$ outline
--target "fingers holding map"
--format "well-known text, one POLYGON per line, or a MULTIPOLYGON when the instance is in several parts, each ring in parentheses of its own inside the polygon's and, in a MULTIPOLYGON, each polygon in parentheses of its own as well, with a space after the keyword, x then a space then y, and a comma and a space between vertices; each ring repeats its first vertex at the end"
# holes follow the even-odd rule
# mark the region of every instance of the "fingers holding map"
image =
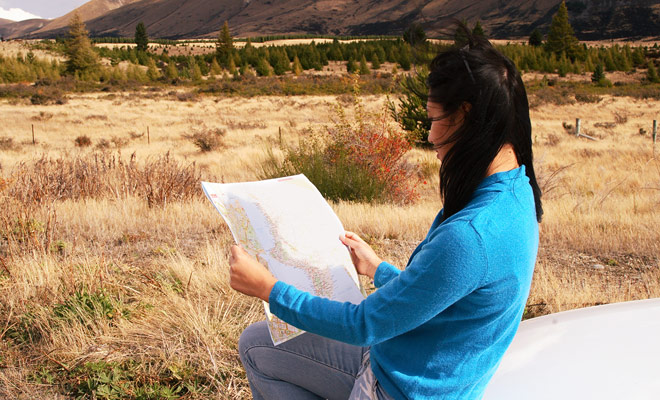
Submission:
MULTIPOLYGON (((341 222, 317 189, 303 174, 289 177, 255 182, 221 184, 202 182, 203 190, 228 225, 237 244, 269 270, 275 278, 315 295, 335 300, 359 303, 364 299, 364 292, 360 287, 358 277, 347 248, 337 239, 345 232, 341 222)), ((268 304, 264 302, 271 337, 276 345, 299 335, 303 332, 283 322, 269 312, 268 304)))

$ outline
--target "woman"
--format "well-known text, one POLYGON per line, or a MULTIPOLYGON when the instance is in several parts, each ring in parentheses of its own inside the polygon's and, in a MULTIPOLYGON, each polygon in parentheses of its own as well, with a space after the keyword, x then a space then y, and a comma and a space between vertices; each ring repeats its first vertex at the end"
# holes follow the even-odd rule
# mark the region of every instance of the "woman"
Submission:
POLYGON ((428 139, 440 160, 440 190, 443 206, 426 237, 413 252, 406 268, 402 271, 380 259, 368 245, 355 234, 348 232, 340 240, 349 247, 357 272, 373 279, 377 290, 358 305, 336 302, 310 295, 275 279, 266 269, 237 246, 231 248, 231 286, 238 291, 268 301, 272 312, 283 320, 309 332, 274 348, 264 322, 249 326, 240 338, 239 349, 255 399, 377 398, 382 399, 480 399, 516 331, 527 299, 538 247, 538 226, 542 213, 540 194, 532 163, 531 127, 526 93, 520 76, 512 62, 494 49, 487 40, 473 37, 466 31, 469 45, 440 54, 431 62, 427 111, 432 123, 428 139))

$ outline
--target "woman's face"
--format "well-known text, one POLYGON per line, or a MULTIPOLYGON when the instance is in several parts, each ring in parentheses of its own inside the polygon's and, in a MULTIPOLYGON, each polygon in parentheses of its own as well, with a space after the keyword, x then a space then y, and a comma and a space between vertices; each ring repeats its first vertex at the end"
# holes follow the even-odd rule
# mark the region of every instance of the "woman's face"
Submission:
POLYGON ((438 159, 442 161, 453 143, 443 144, 461 125, 464 119, 464 110, 460 108, 452 114, 447 116, 441 104, 429 101, 427 104, 427 113, 429 118, 432 122, 428 137, 428 142, 432 144, 438 159))

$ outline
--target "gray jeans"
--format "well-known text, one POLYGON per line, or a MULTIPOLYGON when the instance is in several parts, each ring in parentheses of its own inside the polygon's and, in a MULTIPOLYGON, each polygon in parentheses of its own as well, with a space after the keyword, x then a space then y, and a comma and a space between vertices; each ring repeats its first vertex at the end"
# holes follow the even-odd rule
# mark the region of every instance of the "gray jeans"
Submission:
POLYGON ((250 325, 242 334, 239 341, 239 354, 246 371, 254 400, 271 399, 323 399, 388 400, 392 399, 382 389, 371 372, 368 347, 358 347, 322 337, 310 333, 306 333, 277 346, 273 345, 266 323, 263 321, 250 325))

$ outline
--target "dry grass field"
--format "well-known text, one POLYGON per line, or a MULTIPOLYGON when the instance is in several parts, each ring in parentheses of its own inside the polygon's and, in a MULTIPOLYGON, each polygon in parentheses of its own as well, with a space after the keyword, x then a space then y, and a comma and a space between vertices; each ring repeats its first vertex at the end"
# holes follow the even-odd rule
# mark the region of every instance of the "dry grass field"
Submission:
MULTIPOLYGON (((277 148, 280 141, 294 145, 312 129, 331 123, 336 97, 308 97, 215 98, 162 89, 137 93, 69 94, 65 105, 40 106, 18 101, 0 101, 0 257, 0 398, 66 398, 86 395, 102 387, 136 398, 169 398, 166 386, 183 388, 170 399, 185 393, 185 398, 241 399, 251 397, 236 352, 238 335, 247 324, 263 318, 262 304, 231 291, 227 282, 227 257, 232 238, 221 218, 202 194, 198 179, 231 182, 257 179, 268 148, 277 148), (220 143, 215 150, 203 152, 192 142, 197 133, 215 135, 220 143), (58 191, 57 184, 64 181, 76 182, 76 189, 58 191), (163 189, 168 184, 182 184, 178 191, 163 189)), ((532 111, 536 162, 544 195, 545 216, 541 228, 541 246, 526 317, 592 305, 660 296, 660 144, 654 157, 650 135, 651 121, 658 118, 659 102, 607 96, 598 103, 540 106, 532 111), (562 123, 575 125, 575 118, 582 118, 582 132, 599 139, 595 141, 574 137, 562 123)), ((420 200, 409 206, 332 203, 345 227, 364 236, 383 257, 403 267, 416 242, 422 239, 441 205, 437 193, 437 161, 430 150, 415 149, 408 154, 408 161, 419 165, 429 183, 420 187, 420 200)), ((383 110, 385 97, 364 97, 364 105, 371 111, 383 110)))

